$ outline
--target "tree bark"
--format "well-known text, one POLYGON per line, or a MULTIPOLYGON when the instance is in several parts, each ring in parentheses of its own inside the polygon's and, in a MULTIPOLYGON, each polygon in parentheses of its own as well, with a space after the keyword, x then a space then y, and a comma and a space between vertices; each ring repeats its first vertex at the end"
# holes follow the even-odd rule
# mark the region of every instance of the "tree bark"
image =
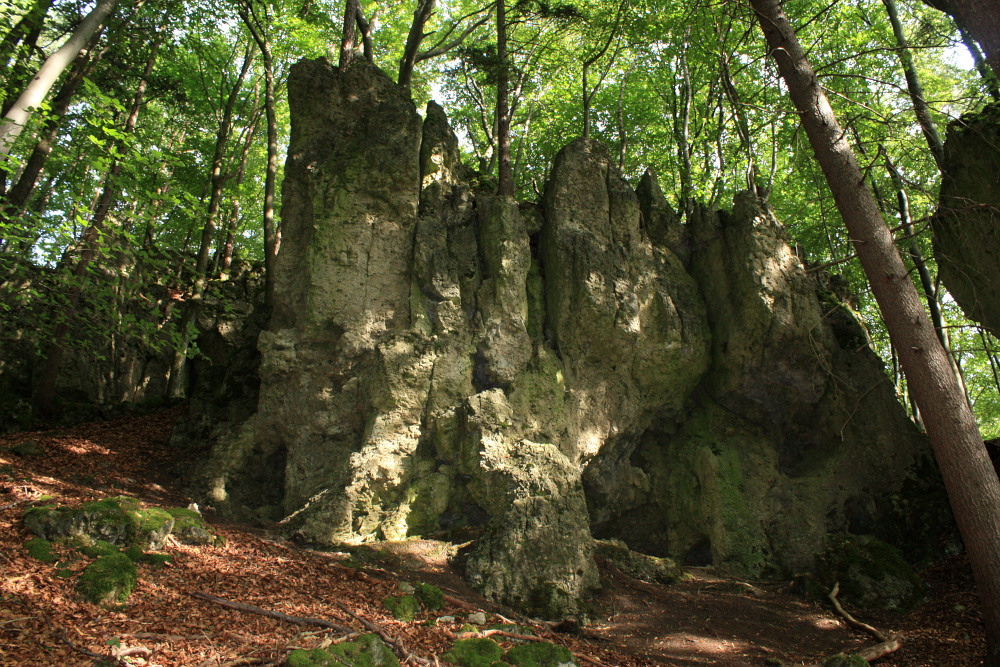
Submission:
MULTIPOLYGON (((266 26, 259 21, 256 15, 243 10, 241 15, 260 51, 264 62, 265 86, 265 108, 267 127, 267 165, 266 169, 263 211, 265 282, 265 306, 269 307, 273 305, 275 276, 274 267, 278 250, 278 244, 274 208, 278 162, 278 135, 275 94, 274 66, 270 42, 267 37, 266 26)), ((248 9, 253 12, 252 0, 248 9)))
POLYGON ((507 41, 507 29, 505 0, 498 0, 497 5, 497 34, 498 44, 497 49, 499 65, 496 111, 499 167, 498 176, 498 194, 502 197, 513 197, 515 192, 511 156, 511 151, 509 95, 509 75, 507 41))
POLYGON ((794 31, 777 0, 749 0, 815 153, 830 187, 875 296, 928 433, 970 561, 977 584, 987 636, 986 665, 1000 665, 1000 481, 994 471, 975 420, 904 265, 841 128, 794 31))
POLYGON ((350 62, 353 58, 356 46, 355 31, 356 19, 360 6, 360 0, 346 0, 346 6, 343 27, 343 33, 338 66, 340 71, 344 70, 349 66, 350 62))
POLYGON ((30 119, 34 109, 40 105, 60 75, 77 56, 117 4, 117 0, 99 0, 94 8, 77 27, 67 41, 43 63, 38 72, 13 105, 0 124, 0 157, 4 162, 8 158, 12 145, 30 119))
POLYGON ((436 0, 419 0, 404 48, 404 53, 400 63, 400 67, 397 82, 402 88, 409 89, 412 81, 412 75, 420 45, 424 36, 424 27, 432 14, 436 0))
POLYGON ((972 36, 982 47, 986 56, 986 60, 996 76, 1000 79, 1000 5, 994 0, 951 0, 950 4, 953 10, 952 14, 959 23, 967 29, 972 36))
POLYGON ((928 105, 915 67, 902 24, 899 18, 895 0, 882 0, 887 11, 898 48, 897 52, 903 69, 909 95, 913 104, 916 117, 939 170, 942 168, 944 155, 943 143, 938 133, 928 105))

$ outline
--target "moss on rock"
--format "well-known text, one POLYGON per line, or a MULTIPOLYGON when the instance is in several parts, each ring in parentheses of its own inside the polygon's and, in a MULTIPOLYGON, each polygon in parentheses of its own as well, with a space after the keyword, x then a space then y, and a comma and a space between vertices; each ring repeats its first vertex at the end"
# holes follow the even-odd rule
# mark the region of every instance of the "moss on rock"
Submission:
POLYGON ((30 556, 39 561, 45 563, 53 563, 59 559, 52 551, 52 544, 47 540, 36 538, 26 541, 24 546, 30 556))
POLYGON ((444 595, 440 588, 426 583, 418 583, 415 587, 415 594, 428 610, 436 610, 441 609, 444 605, 444 595))
POLYGON ((397 620, 408 622, 414 620, 415 615, 420 609, 420 601, 414 595, 404 595, 399 597, 395 596, 387 596, 383 601, 384 606, 390 611, 397 620))
POLYGON ((504 657, 505 661, 517 667, 560 667, 566 665, 578 665, 577 660, 569 650, 564 647, 547 642, 532 642, 512 647, 504 657))
POLYGON ((326 649, 296 650, 289 654, 286 664, 289 667, 399 667, 399 661, 388 646, 374 633, 363 635, 354 641, 337 644, 326 649))
POLYGON ((442 654, 442 658, 458 667, 491 667, 503 657, 503 650, 494 640, 487 638, 474 638, 456 641, 450 650, 442 654))
POLYGON ((116 553, 100 557, 85 568, 79 579, 77 586, 78 593, 85 599, 96 604, 108 601, 124 602, 132 592, 137 582, 137 570, 135 564, 124 553, 116 553))

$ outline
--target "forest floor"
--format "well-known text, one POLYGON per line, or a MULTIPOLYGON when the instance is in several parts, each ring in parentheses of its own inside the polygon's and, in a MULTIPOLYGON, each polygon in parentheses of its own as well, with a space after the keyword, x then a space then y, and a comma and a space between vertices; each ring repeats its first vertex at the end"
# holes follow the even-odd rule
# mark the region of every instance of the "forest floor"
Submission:
MULTIPOLYGON (((569 648, 584 666, 722 665, 809 665, 840 651, 853 652, 876 641, 849 627, 828 606, 792 594, 790 583, 741 581, 714 575, 708 568, 691 569, 689 580, 668 587, 633 580, 608 566, 602 566, 603 590, 593 603, 598 615, 592 624, 569 634, 487 602, 466 585, 450 563, 446 544, 423 540, 382 545, 346 563, 342 554, 310 550, 249 527, 211 521, 226 541, 225 547, 169 546, 174 562, 160 570, 140 565, 137 589, 123 605, 101 606, 82 601, 74 591, 80 560, 58 575, 56 567, 29 558, 22 544, 32 537, 20 521, 26 507, 45 494, 64 505, 124 494, 150 505, 182 508, 189 503, 166 473, 175 467, 168 436, 180 409, 0 438, 0 665, 92 665, 98 656, 119 655, 117 665, 201 666, 280 665, 293 647, 313 648, 342 634, 316 626, 304 626, 222 606, 192 594, 203 593, 296 617, 318 618, 363 632, 374 628, 416 657, 407 664, 436 664, 470 612, 485 611, 491 624, 506 619, 532 627, 537 636, 569 648), (398 594, 400 581, 432 583, 445 590, 446 608, 406 623, 395 620, 381 602, 387 595, 398 594), (44 455, 20 458, 7 449, 29 439, 44 447, 44 455), (455 624, 427 622, 445 615, 457 617, 455 624)), ((930 591, 925 603, 909 614, 854 614, 901 641, 901 649, 873 663, 881 666, 976 665, 986 644, 967 562, 959 555, 922 572, 930 591)), ((495 634, 502 645, 517 640, 495 634)))

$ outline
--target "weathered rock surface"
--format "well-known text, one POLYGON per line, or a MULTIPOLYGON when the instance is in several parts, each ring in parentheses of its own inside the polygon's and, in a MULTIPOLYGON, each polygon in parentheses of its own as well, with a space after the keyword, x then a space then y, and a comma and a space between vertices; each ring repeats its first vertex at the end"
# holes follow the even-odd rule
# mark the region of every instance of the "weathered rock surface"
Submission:
POLYGON ((949 124, 945 146, 945 158, 938 211, 932 220, 934 250, 942 281, 968 318, 980 323, 1000 338, 1000 105, 988 105, 981 112, 963 115, 961 119, 949 124))
POLYGON ((283 196, 284 241, 278 261, 274 318, 259 338, 261 387, 255 415, 219 434, 193 482, 218 510, 239 516, 276 520, 309 541, 354 543, 468 529, 478 536, 465 565, 469 579, 493 597, 543 615, 569 614, 598 583, 593 537, 622 539, 631 549, 757 575, 808 568, 830 531, 875 532, 890 521, 911 529, 892 512, 908 474, 927 453, 926 444, 902 411, 863 330, 836 298, 805 273, 772 215, 750 195, 739 195, 732 213, 698 210, 685 225, 671 211, 651 174, 644 177, 638 196, 620 175, 605 147, 577 139, 557 155, 541 205, 520 204, 477 188, 440 107, 431 104, 422 125, 409 99, 375 68, 359 61, 343 73, 321 60, 300 62, 291 71, 289 86, 293 126, 283 196))

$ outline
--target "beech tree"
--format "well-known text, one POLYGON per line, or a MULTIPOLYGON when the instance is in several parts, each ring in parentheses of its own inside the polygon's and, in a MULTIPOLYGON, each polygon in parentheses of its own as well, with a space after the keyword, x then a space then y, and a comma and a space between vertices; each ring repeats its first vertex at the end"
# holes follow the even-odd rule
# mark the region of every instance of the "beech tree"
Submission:
POLYGON ((118 0, 98 0, 97 4, 78 26, 60 48, 48 57, 29 84, 13 104, 0 125, 0 159, 6 160, 13 143, 21 133, 34 111, 42 102, 63 71, 70 65, 86 44, 117 5, 118 0))
POLYGON ((773 57, 776 61, 816 157, 830 187, 875 296, 926 427, 973 570, 979 592, 987 635, 986 665, 1000 665, 1000 484, 973 416, 904 265, 855 156, 779 0, 749 0, 773 57))

